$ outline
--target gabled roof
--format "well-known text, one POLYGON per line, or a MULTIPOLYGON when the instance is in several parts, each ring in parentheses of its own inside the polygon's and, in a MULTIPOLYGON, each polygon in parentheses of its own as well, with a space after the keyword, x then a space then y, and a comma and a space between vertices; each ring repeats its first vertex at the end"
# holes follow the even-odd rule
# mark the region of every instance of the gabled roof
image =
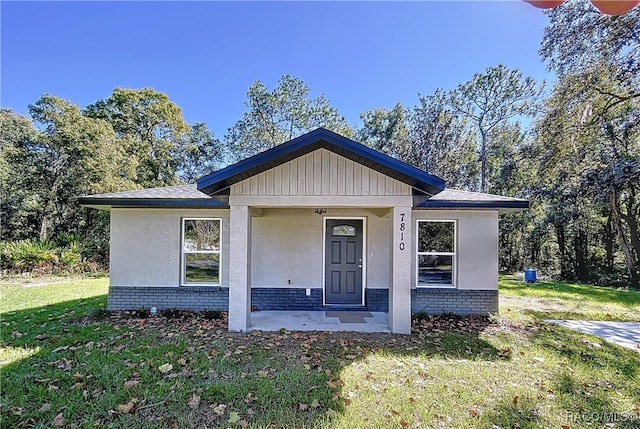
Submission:
POLYGON ((420 209, 464 208, 465 209, 501 209, 502 212, 523 210, 529 208, 529 201, 525 199, 514 198, 490 194, 450 189, 448 188, 443 191, 431 197, 414 207, 420 209))
POLYGON ((229 186, 318 149, 323 148, 370 168, 409 185, 414 189, 429 195, 434 195, 444 190, 445 186, 444 180, 379 152, 345 137, 323 128, 319 128, 308 133, 203 177, 196 182, 198 190, 209 195, 228 193, 229 186))
POLYGON ((318 149, 323 148, 375 170, 407 184, 416 190, 414 199, 415 209, 480 209, 499 210, 500 213, 529 209, 529 200, 482 193, 445 189, 444 181, 439 178, 330 131, 321 128, 311 132, 199 179, 197 184, 144 189, 78 197, 79 203, 84 206, 103 209, 112 207, 145 208, 229 208, 226 194, 230 185, 238 182, 318 149))
POLYGON ((214 208, 228 206, 222 202, 214 199, 198 190, 195 184, 185 185, 142 189, 112 193, 101 194, 78 197, 79 203, 84 206, 104 208, 105 206, 110 207, 156 207, 173 208, 207 207, 214 208))

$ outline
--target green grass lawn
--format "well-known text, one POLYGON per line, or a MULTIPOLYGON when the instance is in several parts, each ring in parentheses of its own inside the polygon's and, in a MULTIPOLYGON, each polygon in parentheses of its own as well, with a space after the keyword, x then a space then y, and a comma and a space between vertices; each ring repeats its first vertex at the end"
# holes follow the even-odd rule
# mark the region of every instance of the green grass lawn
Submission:
POLYGON ((584 286, 557 283, 528 288, 507 277, 502 279, 503 295, 510 300, 499 318, 469 318, 439 317, 415 321, 411 337, 385 334, 261 332, 244 334, 226 332, 226 321, 215 314, 165 313, 159 316, 105 312, 107 278, 61 281, 46 285, 0 282, 1 303, 0 378, 0 427, 108 427, 113 428, 201 427, 436 428, 583 428, 601 427, 636 428, 640 426, 640 353, 603 343, 599 339, 540 322, 545 308, 532 309, 526 300, 548 298, 566 306, 575 301, 586 303, 570 311, 577 316, 584 307, 586 318, 603 314, 634 319, 637 312, 637 294, 595 292, 584 286))
POLYGON ((541 281, 534 283, 524 283, 521 277, 502 275, 499 280, 501 310, 513 310, 521 315, 529 315, 542 319, 597 320, 640 321, 640 291, 634 290, 624 290, 576 283, 541 281))

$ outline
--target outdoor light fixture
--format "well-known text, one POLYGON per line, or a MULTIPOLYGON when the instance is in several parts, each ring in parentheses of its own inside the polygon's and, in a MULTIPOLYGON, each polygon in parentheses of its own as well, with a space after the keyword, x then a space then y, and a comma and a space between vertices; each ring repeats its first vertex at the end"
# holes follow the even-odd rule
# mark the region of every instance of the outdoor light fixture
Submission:
POLYGON ((325 208, 315 208, 314 211, 316 214, 321 215, 326 213, 327 211, 327 209, 325 208))

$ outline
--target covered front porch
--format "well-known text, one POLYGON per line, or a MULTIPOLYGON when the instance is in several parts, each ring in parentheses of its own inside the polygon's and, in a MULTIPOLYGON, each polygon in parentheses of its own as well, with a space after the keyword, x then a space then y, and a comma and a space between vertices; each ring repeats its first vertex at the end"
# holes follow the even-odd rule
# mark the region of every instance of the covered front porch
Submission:
POLYGON ((367 332, 388 332, 408 334, 411 328, 411 276, 412 268, 411 247, 411 207, 406 203, 410 198, 402 198, 404 205, 367 207, 332 206, 321 197, 309 200, 308 206, 296 207, 241 205, 233 204, 233 195, 230 199, 229 240, 229 331, 269 330, 351 330, 367 332))

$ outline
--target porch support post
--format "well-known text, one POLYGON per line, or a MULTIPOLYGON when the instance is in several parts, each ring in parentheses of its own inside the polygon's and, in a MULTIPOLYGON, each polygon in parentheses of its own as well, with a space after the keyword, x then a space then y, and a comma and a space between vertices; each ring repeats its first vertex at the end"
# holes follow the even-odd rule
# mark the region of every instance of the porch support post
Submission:
POLYGON ((411 334, 411 293, 412 241, 412 214, 410 206, 397 206, 392 209, 392 239, 390 280, 389 297, 389 321, 391 332, 401 334, 411 334))
POLYGON ((251 219, 249 207, 245 205, 230 205, 230 211, 229 280, 229 308, 228 327, 229 331, 245 331, 249 328, 251 297, 251 266, 250 262, 251 244, 251 219))

